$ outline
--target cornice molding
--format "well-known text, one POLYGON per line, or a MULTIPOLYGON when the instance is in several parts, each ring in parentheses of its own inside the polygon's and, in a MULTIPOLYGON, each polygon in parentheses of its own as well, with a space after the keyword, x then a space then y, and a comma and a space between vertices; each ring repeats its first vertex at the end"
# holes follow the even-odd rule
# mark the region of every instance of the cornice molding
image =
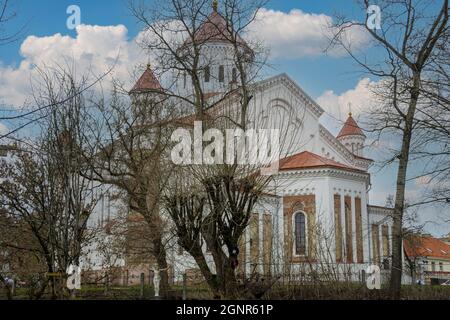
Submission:
POLYGON ((393 213, 393 209, 391 208, 382 207, 378 206, 368 205, 368 213, 371 214, 387 215, 391 215, 393 213))
POLYGON ((322 177, 327 177, 342 178, 350 180, 358 181, 362 181, 368 183, 370 182, 370 175, 367 173, 361 173, 349 171, 333 168, 318 168, 316 169, 307 169, 297 170, 281 171, 277 173, 277 176, 282 178, 291 177, 296 177, 300 178, 309 177, 313 178, 322 177))
POLYGON ((261 81, 254 84, 254 91, 262 92, 271 87, 278 85, 284 85, 293 92, 302 103, 318 118, 324 113, 324 110, 300 87, 286 74, 282 72, 282 74, 271 77, 261 81))

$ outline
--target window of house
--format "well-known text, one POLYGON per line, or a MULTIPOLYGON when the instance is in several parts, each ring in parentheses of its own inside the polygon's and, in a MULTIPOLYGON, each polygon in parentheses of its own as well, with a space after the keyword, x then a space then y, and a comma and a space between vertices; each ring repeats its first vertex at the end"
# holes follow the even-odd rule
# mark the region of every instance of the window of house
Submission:
POLYGON ((298 255, 305 255, 306 253, 306 218, 304 213, 299 212, 295 214, 295 254, 298 255))
POLYGON ((236 68, 233 68, 232 71, 232 81, 233 83, 237 82, 237 72, 236 68))
POLYGON ((435 262, 431 262, 431 268, 434 273, 436 271, 436 267, 435 262))
POLYGON ((439 271, 441 272, 445 271, 443 269, 443 264, 441 261, 439 264, 439 271))
POLYGON ((183 87, 186 88, 187 80, 187 76, 185 71, 183 74, 183 87))
POLYGON ((224 67, 225 66, 221 65, 219 67, 219 82, 224 82, 224 67))
POLYGON ((210 67, 208 66, 205 67, 205 72, 204 76, 205 78, 205 82, 209 82, 210 80, 210 67))

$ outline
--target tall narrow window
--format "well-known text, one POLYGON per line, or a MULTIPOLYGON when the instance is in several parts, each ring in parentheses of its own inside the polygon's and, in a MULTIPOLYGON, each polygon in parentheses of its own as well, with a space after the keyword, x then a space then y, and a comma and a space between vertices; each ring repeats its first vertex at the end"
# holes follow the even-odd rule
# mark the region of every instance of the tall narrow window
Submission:
POLYGON ((434 261, 432 262, 431 263, 431 268, 432 270, 430 271, 435 272, 436 270, 436 265, 434 261))
POLYGON ((300 212, 295 214, 295 254, 298 255, 305 255, 306 253, 306 236, 305 215, 300 212))
POLYGON ((236 68, 233 68, 232 71, 232 82, 235 83, 237 82, 237 72, 236 68))
POLYGON ((219 67, 219 82, 222 82, 220 83, 224 82, 224 67, 225 66, 221 65, 219 67))
POLYGON ((205 82, 209 82, 210 80, 210 67, 208 66, 205 67, 205 72, 204 76, 205 78, 205 82))
POLYGON ((187 80, 187 76, 185 71, 183 74, 183 87, 186 88, 187 80))

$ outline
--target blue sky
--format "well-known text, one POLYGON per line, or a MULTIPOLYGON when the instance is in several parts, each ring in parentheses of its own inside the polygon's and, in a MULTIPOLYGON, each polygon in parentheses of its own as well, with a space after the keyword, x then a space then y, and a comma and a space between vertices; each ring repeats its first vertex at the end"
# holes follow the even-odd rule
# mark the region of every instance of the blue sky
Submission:
MULTIPOLYGON (((75 36, 75 31, 67 29, 66 24, 67 16, 66 11, 67 7, 74 4, 79 6, 81 10, 81 20, 82 24, 105 26, 123 24, 128 30, 128 35, 130 39, 138 34, 140 27, 127 9, 127 0, 41 0, 37 1, 27 0, 18 0, 17 9, 19 14, 18 18, 12 21, 10 28, 16 31, 25 24, 25 29, 22 35, 22 39, 30 35, 41 37, 56 34, 75 36)), ((333 59, 325 57, 312 57, 307 59, 275 59, 272 63, 281 71, 290 70, 289 74, 298 81, 307 92, 314 97, 319 96, 323 91, 331 88, 338 93, 350 89, 361 76, 351 59, 341 58, 338 63, 333 59)), ((344 12, 353 16, 361 18, 365 14, 353 5, 351 0, 338 1, 324 0, 318 1, 302 0, 272 0, 266 8, 287 12, 295 8, 311 13, 332 15, 336 12, 344 12)), ((4 64, 12 65, 17 64, 21 61, 20 50, 21 40, 1 48, 0 59, 4 64)))
MULTIPOLYGON (((65 48, 62 43, 69 38, 56 38, 55 35, 77 37, 77 31, 68 29, 65 24, 68 17, 66 10, 69 5, 78 5, 81 10, 81 24, 92 26, 115 26, 122 25, 127 29, 114 29, 114 35, 123 42, 132 41, 141 30, 135 19, 127 9, 127 0, 38 0, 17 0, 16 9, 19 17, 11 22, 9 29, 14 31, 25 25, 21 38, 16 42, 0 47, 0 91, 7 81, 1 77, 17 77, 17 83, 26 81, 19 73, 19 69, 27 70, 27 66, 19 67, 24 61, 35 62, 33 55, 37 53, 42 60, 50 57, 41 51, 51 51, 56 54, 65 48), (39 38, 50 37, 48 41, 37 40, 31 36, 39 38), (38 46, 50 45, 44 49, 38 46), (25 40, 29 40, 25 46, 25 40)), ((298 51, 305 47, 310 49, 317 41, 323 44, 323 40, 315 39, 316 35, 303 39, 303 33, 314 31, 310 26, 301 24, 305 29, 300 28, 290 31, 289 36, 293 39, 279 42, 289 48, 296 41, 305 41, 304 47, 290 49, 292 54, 288 56, 280 54, 270 61, 274 68, 273 73, 285 72, 290 76, 311 96, 323 104, 331 103, 330 108, 340 109, 333 116, 344 122, 348 110, 346 104, 351 101, 355 109, 364 109, 364 100, 360 98, 365 94, 358 85, 365 76, 352 60, 343 56, 333 56, 321 54, 319 49, 312 54, 304 55, 298 51), (340 106, 332 104, 340 102, 340 106)), ((314 1, 308 0, 272 0, 266 7, 268 16, 281 15, 281 19, 290 18, 297 22, 304 17, 314 21, 322 17, 331 17, 336 13, 343 13, 355 19, 362 19, 365 14, 352 0, 333 1, 329 0, 314 1), (301 13, 292 13, 294 9, 301 10, 301 13)), ((387 195, 394 193, 395 166, 380 171, 373 169, 371 199, 373 204, 383 205, 387 195)), ((426 229, 439 235, 450 231, 449 227, 440 225, 440 220, 435 218, 440 209, 426 208, 423 220, 432 219, 438 223, 428 225, 426 229)), ((85 36, 89 38, 89 33, 95 33, 97 29, 87 29, 85 36)), ((410 183, 409 188, 414 191, 416 184, 410 183)), ((135 63, 130 53, 128 63, 135 63)), ((273 26, 266 26, 266 31, 270 31, 273 26)), ((335 133, 340 124, 336 122, 335 133)), ((70 50, 74 50, 73 45, 70 50)))

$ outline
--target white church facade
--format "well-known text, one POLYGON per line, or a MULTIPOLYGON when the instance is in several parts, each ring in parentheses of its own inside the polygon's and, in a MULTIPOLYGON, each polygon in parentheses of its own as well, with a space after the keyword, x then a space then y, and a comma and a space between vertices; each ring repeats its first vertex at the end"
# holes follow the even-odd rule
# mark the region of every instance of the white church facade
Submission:
MULTIPOLYGON (((269 124, 282 132, 283 142, 278 171, 274 174, 267 193, 256 206, 240 245, 238 273, 249 275, 254 273, 275 275, 284 273, 301 274, 302 270, 315 270, 319 272, 336 272, 344 276, 349 274, 356 281, 369 264, 377 264, 388 269, 391 252, 391 236, 392 222, 389 209, 370 205, 369 199, 371 184, 369 169, 373 161, 364 157, 365 134, 350 113, 339 134, 335 136, 319 122, 325 111, 285 73, 257 82, 252 87, 251 111, 247 125, 255 128, 269 124)), ((205 93, 212 99, 234 83, 238 74, 232 62, 233 48, 223 37, 210 35, 202 49, 208 65, 203 75, 205 93)), ((174 246, 169 249, 167 258, 175 281, 181 281, 183 273, 196 271, 196 264, 190 255, 174 246)), ((162 86, 148 67, 131 92, 136 95, 162 86)), ((186 77, 178 77, 178 91, 187 94, 193 92, 186 77)), ((215 9, 208 20, 216 25, 224 23, 220 14, 215 9)), ((203 30, 209 33, 211 28, 206 25, 203 30)))
MULTIPOLYGON (((259 110, 254 114, 275 114, 279 121, 279 129, 283 131, 286 120, 290 122, 282 136, 289 141, 283 150, 278 169, 268 187, 268 193, 256 206, 239 249, 239 272, 244 273, 248 276, 254 273, 276 275, 288 272, 294 275, 305 269, 310 270, 319 268, 318 272, 336 272, 344 276, 352 275, 352 279, 356 281, 369 264, 376 264, 388 268, 391 251, 391 209, 369 205, 370 175, 369 171, 372 160, 364 158, 365 135, 350 114, 337 137, 333 136, 319 121, 324 111, 292 80, 285 73, 259 82, 256 86, 252 107, 259 110)), ((176 278, 180 280, 183 272, 195 270, 195 263, 188 253, 173 249, 170 256, 176 278)))

